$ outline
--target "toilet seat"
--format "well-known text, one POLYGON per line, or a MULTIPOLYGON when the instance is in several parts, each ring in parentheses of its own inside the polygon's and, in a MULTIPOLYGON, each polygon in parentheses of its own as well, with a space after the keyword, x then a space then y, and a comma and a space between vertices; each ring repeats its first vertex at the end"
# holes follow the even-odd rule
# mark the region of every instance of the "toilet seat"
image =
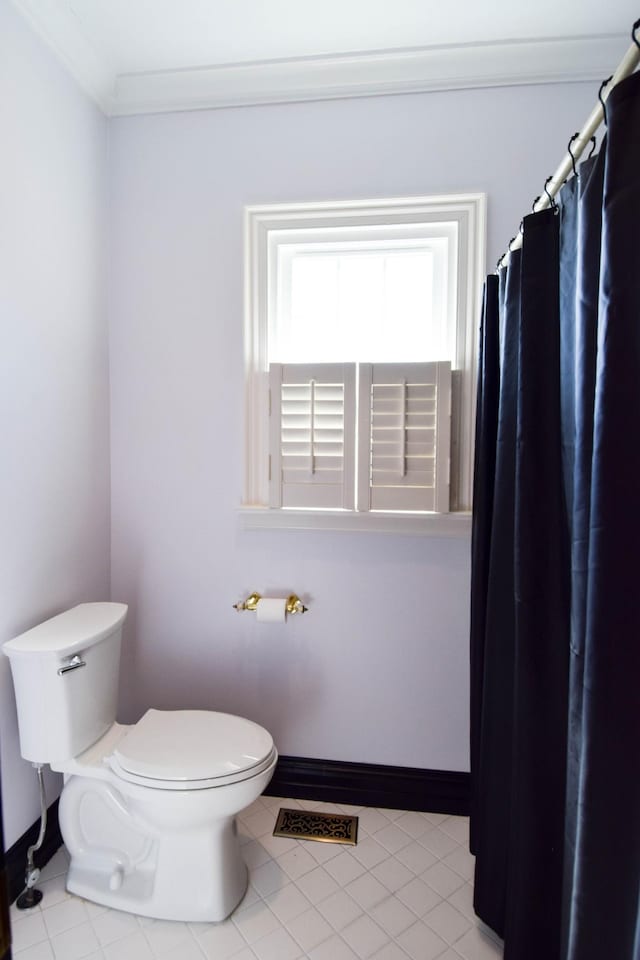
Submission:
POLYGON ((273 764, 277 756, 271 735, 263 728, 253 722, 237 716, 209 711, 162 711, 151 709, 119 739, 111 755, 106 758, 109 767, 122 780, 162 790, 186 790, 211 788, 239 782, 256 776, 273 764))

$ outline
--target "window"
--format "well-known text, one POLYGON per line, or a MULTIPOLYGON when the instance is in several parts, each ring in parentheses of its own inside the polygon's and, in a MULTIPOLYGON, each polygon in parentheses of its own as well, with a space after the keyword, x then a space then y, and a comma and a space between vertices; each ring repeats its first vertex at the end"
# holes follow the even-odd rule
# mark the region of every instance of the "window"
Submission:
POLYGON ((271 513, 299 511, 418 514, 466 510, 470 508, 475 330, 484 249, 484 196, 474 195, 369 202, 251 207, 246 210, 246 317, 245 340, 247 428, 245 506, 272 508, 271 513))

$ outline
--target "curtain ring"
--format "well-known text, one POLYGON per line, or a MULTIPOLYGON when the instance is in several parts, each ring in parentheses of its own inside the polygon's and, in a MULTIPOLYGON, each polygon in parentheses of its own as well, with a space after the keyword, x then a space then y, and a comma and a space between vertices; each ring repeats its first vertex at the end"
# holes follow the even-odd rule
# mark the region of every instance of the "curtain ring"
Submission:
POLYGON ((576 167, 574 154, 571 149, 571 146, 574 140, 579 137, 579 132, 577 132, 570 138, 567 149, 569 154, 571 158, 572 167, 574 176, 578 176, 578 171, 576 167))
POLYGON ((633 41, 640 50, 640 42, 636 36, 636 32, 640 26, 640 19, 636 20, 632 27, 631 36, 633 41))
POLYGON ((544 191, 549 201, 551 207, 555 212, 557 209, 557 204, 553 196, 548 192, 547 186, 554 176, 549 176, 546 180, 544 186, 544 191))
POLYGON ((596 149, 596 139, 595 135, 590 138, 590 140, 592 144, 591 150, 587 159, 590 160, 594 153, 596 149))
POLYGON ((607 121, 606 106, 604 101, 602 95, 604 89, 609 83, 613 78, 613 74, 606 79, 602 81, 598 93, 598 98, 602 107, 603 111, 603 116, 605 124, 607 126, 607 121))

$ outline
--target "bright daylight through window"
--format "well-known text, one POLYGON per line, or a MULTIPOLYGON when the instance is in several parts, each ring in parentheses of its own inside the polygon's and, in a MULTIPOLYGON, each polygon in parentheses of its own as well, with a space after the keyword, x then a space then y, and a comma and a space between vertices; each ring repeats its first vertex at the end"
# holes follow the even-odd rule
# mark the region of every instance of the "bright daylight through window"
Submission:
MULTIPOLYGON (((245 507, 270 508, 269 514, 324 513, 351 515, 393 514, 418 516, 470 509, 475 320, 478 314, 477 290, 483 267, 484 196, 471 195, 348 203, 253 207, 246 210, 246 386, 247 426, 245 507)), ((324 525, 318 515, 312 525, 324 525)))

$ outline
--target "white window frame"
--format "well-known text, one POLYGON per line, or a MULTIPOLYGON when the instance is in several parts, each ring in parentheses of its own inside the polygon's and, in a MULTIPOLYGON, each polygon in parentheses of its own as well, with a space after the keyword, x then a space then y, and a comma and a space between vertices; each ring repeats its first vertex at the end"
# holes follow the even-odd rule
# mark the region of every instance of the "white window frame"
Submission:
POLYGON ((244 528, 283 527, 322 529, 367 529, 414 532, 433 532, 437 535, 467 535, 472 491, 476 363, 476 337, 485 264, 486 222, 486 195, 481 193, 453 195, 323 203, 260 205, 245 207, 245 319, 244 342, 245 380, 245 480, 241 515, 244 528), (307 231, 351 228, 354 240, 381 225, 389 227, 451 222, 457 223, 457 354, 455 363, 451 444, 451 513, 439 515, 406 515, 402 517, 344 511, 297 511, 269 509, 268 332, 274 294, 273 270, 274 266, 273 246, 284 233, 291 238, 308 236, 307 231))

